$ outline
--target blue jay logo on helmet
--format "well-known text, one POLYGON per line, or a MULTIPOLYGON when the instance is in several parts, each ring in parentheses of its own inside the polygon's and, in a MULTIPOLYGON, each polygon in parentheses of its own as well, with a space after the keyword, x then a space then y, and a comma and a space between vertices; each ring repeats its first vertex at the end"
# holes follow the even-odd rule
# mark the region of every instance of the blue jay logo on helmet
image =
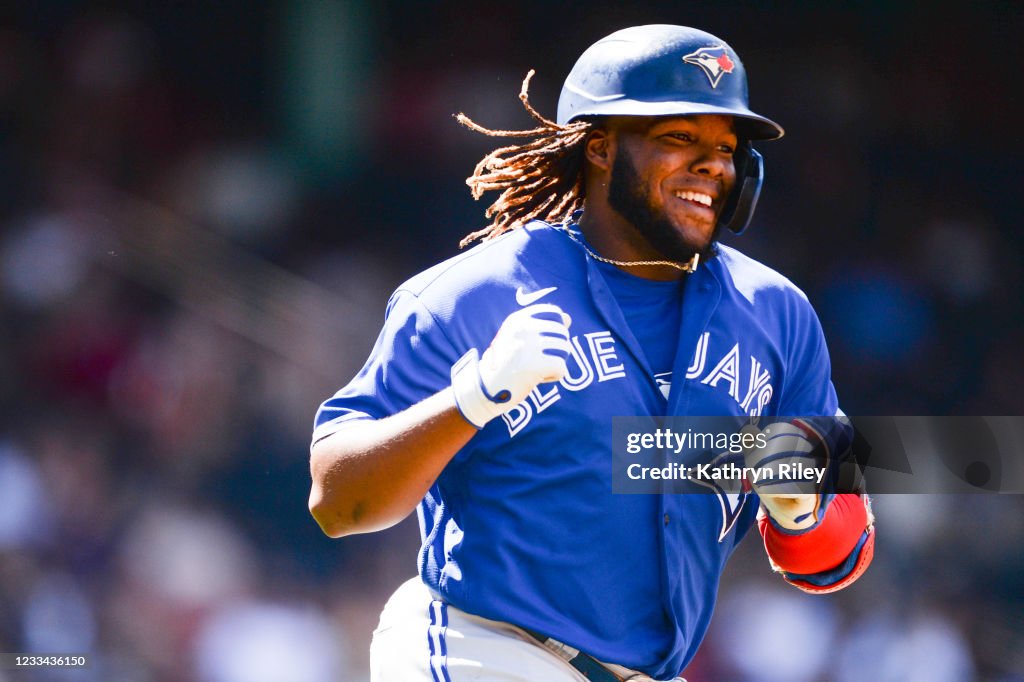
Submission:
POLYGON ((735 67, 735 62, 729 56, 724 45, 703 47, 683 57, 683 62, 697 66, 704 72, 713 88, 717 88, 718 84, 724 75, 732 73, 735 67))

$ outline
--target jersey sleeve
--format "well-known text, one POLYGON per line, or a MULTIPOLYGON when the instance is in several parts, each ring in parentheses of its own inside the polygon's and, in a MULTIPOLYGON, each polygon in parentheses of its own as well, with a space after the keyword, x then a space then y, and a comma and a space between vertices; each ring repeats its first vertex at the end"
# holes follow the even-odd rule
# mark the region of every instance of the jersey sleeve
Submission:
POLYGON ((831 363, 823 331, 817 315, 807 300, 801 296, 789 322, 788 337, 791 342, 788 353, 786 377, 783 384, 778 412, 779 416, 808 417, 832 417, 839 414, 838 400, 831 378, 831 363))
POLYGON ((400 289, 389 299, 384 325, 365 364, 352 381, 320 406, 314 420, 313 443, 330 435, 352 420, 384 418, 402 411, 450 385, 450 368, 459 357, 435 317, 412 292, 400 289))

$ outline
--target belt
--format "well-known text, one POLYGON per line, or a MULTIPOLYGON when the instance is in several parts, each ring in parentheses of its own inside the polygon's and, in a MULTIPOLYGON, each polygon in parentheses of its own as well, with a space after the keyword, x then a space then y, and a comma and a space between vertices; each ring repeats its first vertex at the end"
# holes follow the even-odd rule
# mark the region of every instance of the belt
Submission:
POLYGON ((623 678, 618 676, 595 659, 587 654, 545 635, 525 628, 521 628, 545 647, 567 662, 591 682, 622 682, 623 678))

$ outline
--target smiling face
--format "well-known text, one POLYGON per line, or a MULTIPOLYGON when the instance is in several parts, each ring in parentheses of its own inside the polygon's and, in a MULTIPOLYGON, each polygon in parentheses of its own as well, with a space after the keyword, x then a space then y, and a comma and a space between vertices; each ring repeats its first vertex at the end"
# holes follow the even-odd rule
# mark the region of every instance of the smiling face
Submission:
POLYGON ((635 232, 622 241, 632 243, 634 252, 652 251, 662 258, 677 261, 687 261, 693 254, 706 252, 716 237, 718 218, 736 179, 733 155, 738 143, 732 117, 715 115, 695 115, 667 117, 617 117, 608 119, 602 127, 606 154, 607 205, 611 210, 609 216, 621 229, 635 232))

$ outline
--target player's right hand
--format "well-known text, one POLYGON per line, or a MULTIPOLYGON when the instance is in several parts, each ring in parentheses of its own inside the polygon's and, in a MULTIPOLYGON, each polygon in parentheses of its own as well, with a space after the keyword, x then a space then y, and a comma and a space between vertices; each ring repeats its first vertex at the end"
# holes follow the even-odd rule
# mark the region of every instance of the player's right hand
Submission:
POLYGON ((515 311, 506 318, 481 358, 475 348, 466 353, 452 368, 451 377, 456 404, 464 417, 477 428, 481 428, 492 419, 509 411, 525 399, 532 389, 539 384, 561 380, 567 372, 566 359, 570 352, 569 328, 571 317, 555 304, 539 303, 515 311))

